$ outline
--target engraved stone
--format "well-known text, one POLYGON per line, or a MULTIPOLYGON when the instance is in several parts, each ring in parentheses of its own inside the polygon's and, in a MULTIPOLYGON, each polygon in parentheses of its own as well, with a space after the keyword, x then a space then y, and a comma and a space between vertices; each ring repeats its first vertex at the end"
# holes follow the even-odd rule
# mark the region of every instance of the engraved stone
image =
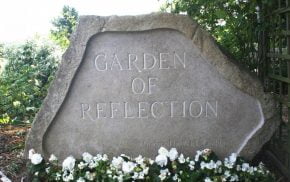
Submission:
POLYGON ((270 96, 264 93, 261 83, 254 77, 244 70, 239 68, 221 52, 209 34, 203 30, 186 16, 169 14, 152 14, 141 16, 109 17, 87 16, 81 17, 76 31, 71 41, 71 45, 65 54, 55 79, 51 86, 47 97, 34 122, 26 144, 26 151, 33 148, 47 157, 52 153, 58 156, 62 159, 69 155, 80 157, 83 152, 98 153, 106 153, 112 156, 124 153, 133 156, 142 155, 148 157, 153 157, 161 146, 169 148, 175 147, 182 153, 192 156, 197 149, 212 148, 221 158, 233 152, 239 153, 247 158, 252 158, 269 139, 277 126, 277 118, 274 101, 270 96))

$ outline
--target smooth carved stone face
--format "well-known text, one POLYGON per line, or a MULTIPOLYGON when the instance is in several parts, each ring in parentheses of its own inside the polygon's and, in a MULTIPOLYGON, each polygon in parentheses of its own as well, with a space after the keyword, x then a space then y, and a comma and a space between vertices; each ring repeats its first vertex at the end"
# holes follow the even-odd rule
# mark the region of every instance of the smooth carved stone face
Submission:
POLYGON ((185 154, 192 156, 197 149, 212 148, 219 156, 226 156, 233 152, 239 152, 244 146, 252 134, 263 121, 263 116, 259 101, 235 88, 231 83, 224 79, 209 62, 202 57, 197 47, 181 33, 175 30, 165 29, 136 32, 112 32, 100 33, 91 38, 89 42, 81 64, 75 76, 65 100, 45 135, 44 140, 45 153, 52 153, 63 158, 71 154, 79 158, 84 151, 92 153, 106 153, 112 156, 124 153, 133 156, 141 155, 149 157, 155 156, 158 149, 162 146, 169 148, 174 147, 185 154))

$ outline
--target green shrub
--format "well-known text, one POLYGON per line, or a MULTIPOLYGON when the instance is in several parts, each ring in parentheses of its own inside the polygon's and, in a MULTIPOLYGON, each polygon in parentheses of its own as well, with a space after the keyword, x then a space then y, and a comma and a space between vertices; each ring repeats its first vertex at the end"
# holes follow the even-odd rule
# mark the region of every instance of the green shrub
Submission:
POLYGON ((35 41, 29 41, 21 45, 6 47, 3 52, 3 57, 6 63, 2 72, 0 72, 0 123, 19 123, 23 122, 27 123, 31 123, 35 114, 38 110, 43 100, 46 95, 49 84, 53 77, 58 65, 58 59, 56 55, 54 55, 55 49, 50 45, 40 45, 35 41))
POLYGON ((76 26, 78 18, 78 13, 76 9, 72 7, 66 6, 64 6, 62 10, 61 15, 53 20, 52 22, 53 28, 50 32, 50 38, 58 45, 63 49, 66 49, 69 45, 70 40, 69 42, 70 37, 76 26))
POLYGON ((166 0, 161 9, 163 11, 168 11, 174 13, 185 13, 197 22, 212 35, 225 51, 235 59, 246 66, 252 71, 257 71, 258 66, 258 62, 254 62, 257 56, 258 46, 257 42, 258 42, 259 33, 264 30, 270 25, 268 21, 263 21, 263 17, 267 12, 268 8, 271 7, 274 1, 262 0, 221 0, 217 1, 211 0, 166 0))

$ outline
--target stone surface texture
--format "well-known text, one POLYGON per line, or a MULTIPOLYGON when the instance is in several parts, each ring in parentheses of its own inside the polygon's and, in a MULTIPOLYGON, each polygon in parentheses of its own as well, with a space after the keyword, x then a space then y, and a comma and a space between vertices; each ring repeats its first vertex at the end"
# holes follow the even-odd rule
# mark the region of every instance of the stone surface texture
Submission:
POLYGON ((32 148, 48 157, 52 153, 63 159, 71 154, 79 158, 83 152, 98 153, 108 153, 111 157, 123 153, 133 156, 142 155, 148 157, 154 157, 159 147, 163 146, 168 148, 175 147, 182 153, 192 156, 197 149, 212 148, 220 157, 224 157, 234 152, 238 153, 246 158, 251 159, 270 138, 278 125, 278 117, 274 101, 269 94, 264 93, 262 84, 257 78, 238 66, 223 54, 216 44, 213 38, 196 23, 186 16, 163 13, 155 13, 150 15, 132 16, 112 16, 108 17, 90 16, 84 16, 80 18, 76 31, 73 35, 70 46, 64 55, 55 79, 50 87, 46 98, 34 121, 26 143, 26 152, 32 148))

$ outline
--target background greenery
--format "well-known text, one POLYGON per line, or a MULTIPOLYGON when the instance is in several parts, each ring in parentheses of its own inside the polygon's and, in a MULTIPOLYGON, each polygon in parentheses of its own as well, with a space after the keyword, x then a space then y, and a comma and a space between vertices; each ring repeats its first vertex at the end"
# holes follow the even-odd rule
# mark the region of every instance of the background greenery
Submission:
POLYGON ((64 6, 61 15, 53 20, 52 23, 54 27, 51 31, 50 39, 54 42, 35 38, 24 43, 13 45, 8 45, 0 44, 0 124, 7 123, 17 124, 24 123, 31 123, 36 113, 39 109, 47 93, 47 90, 53 78, 59 62, 60 56, 69 44, 69 38, 77 23, 78 15, 77 11, 73 8, 66 6, 64 6))
POLYGON ((65 49, 68 47, 69 43, 69 39, 77 23, 78 15, 78 13, 75 8, 70 7, 68 6, 64 6, 62 11, 61 16, 60 16, 52 21, 52 23, 54 27, 55 28, 51 30, 51 33, 50 38, 57 44, 62 48, 65 49))
POLYGON ((1 73, 0 82, 0 123, 6 123, 10 122, 15 123, 23 122, 27 123, 32 122, 34 115, 38 110, 47 92, 47 89, 57 67, 58 58, 52 54, 54 52, 54 48, 48 45, 39 45, 34 41, 29 41, 24 44, 6 48, 3 56, 7 61, 5 68, 1 73))
POLYGON ((267 13, 267 9, 272 5, 273 1, 267 0, 220 0, 216 1, 210 0, 167 0, 165 4, 161 8, 160 10, 175 13, 185 13, 197 22, 213 36, 227 54, 236 60, 247 66, 251 71, 257 71, 258 63, 254 61, 256 60, 258 46, 257 41, 258 33, 265 29, 268 26, 267 21, 261 21, 262 16, 267 13))

